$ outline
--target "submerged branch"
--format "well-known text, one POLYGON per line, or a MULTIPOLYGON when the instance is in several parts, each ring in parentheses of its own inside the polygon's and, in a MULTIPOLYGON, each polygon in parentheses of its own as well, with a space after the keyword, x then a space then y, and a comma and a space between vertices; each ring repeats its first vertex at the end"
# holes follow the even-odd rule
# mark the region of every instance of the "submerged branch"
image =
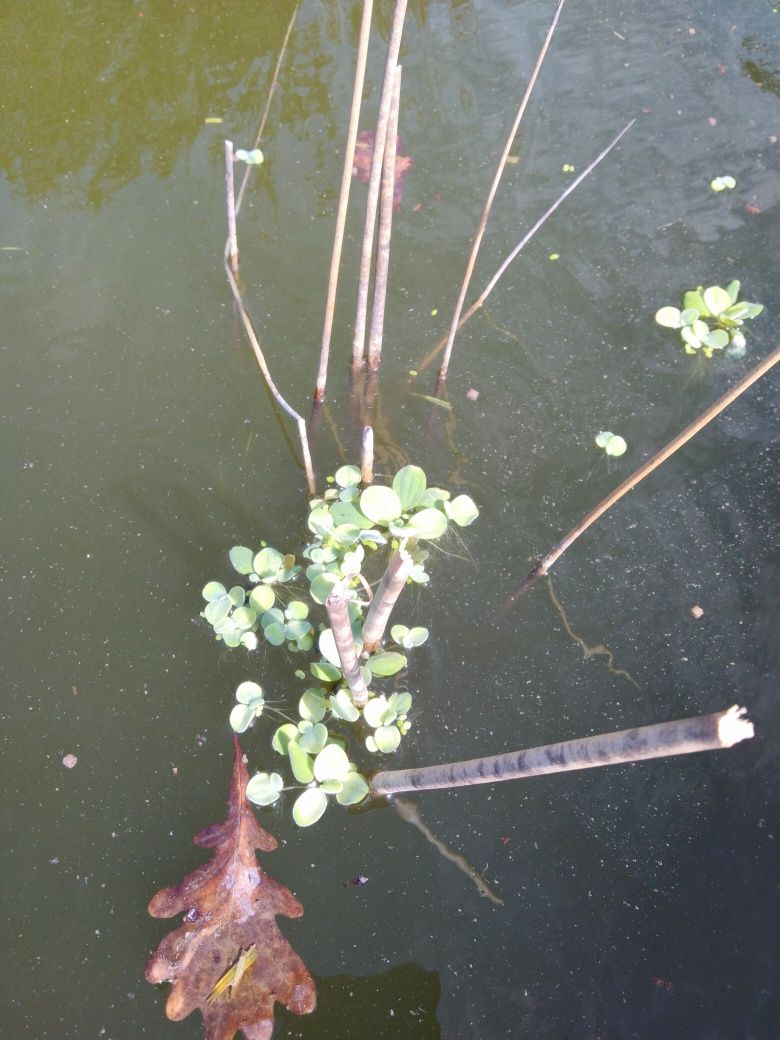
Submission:
POLYGON ((698 433, 780 360, 780 346, 749 372, 730 390, 708 408, 693 422, 642 465, 586 515, 530 572, 502 607, 501 614, 514 603, 541 578, 569 547, 597 520, 627 493, 698 433))
POLYGON ((443 382, 446 378, 455 337, 460 325, 461 314, 481 243, 492 206, 509 153, 533 90, 560 16, 564 0, 559 1, 549 28, 508 136, 491 186, 489 191, 472 246, 453 316, 438 379, 443 382))
POLYGON ((754 736, 754 726, 745 716, 745 709, 735 706, 719 713, 610 733, 499 755, 429 767, 377 772, 371 783, 371 794, 389 796, 406 791, 452 788, 625 763, 728 747, 754 736))
POLYGON ((353 91, 336 222, 328 286, 325 316, 321 347, 320 361, 315 390, 315 401, 323 401, 325 394, 333 323, 347 211, 353 171, 354 157, 364 82, 373 5, 373 0, 364 0, 353 91))

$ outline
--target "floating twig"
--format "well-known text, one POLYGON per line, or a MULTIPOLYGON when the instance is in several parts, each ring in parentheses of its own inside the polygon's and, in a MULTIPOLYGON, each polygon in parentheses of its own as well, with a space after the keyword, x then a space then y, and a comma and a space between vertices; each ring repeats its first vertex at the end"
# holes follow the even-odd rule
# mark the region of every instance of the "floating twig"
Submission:
POLYGON ((347 210, 353 171, 354 157, 364 82, 373 5, 373 0, 364 0, 352 100, 336 222, 329 278, 319 366, 314 399, 321 402, 325 396, 333 322, 347 210))
POLYGON ((225 173, 228 234, 226 248, 228 262, 234 276, 238 275, 239 258, 238 253, 236 223, 236 213, 234 183, 234 155, 233 142, 226 139, 224 143, 225 155, 225 173))
POLYGON ((490 212, 509 153, 533 90, 560 16, 564 0, 559 0, 556 10, 541 49, 502 152, 492 184, 488 194, 471 250, 455 308, 438 379, 443 382, 446 378, 455 337, 460 325, 461 314, 466 295, 490 212))
POLYGON ((395 71, 389 121, 383 158, 380 203, 380 216, 375 266, 373 303, 368 352, 368 369, 377 372, 381 362, 384 320, 389 265, 395 183, 396 156, 402 68, 399 64, 395 71))
POLYGON ((535 566, 508 599, 502 608, 502 614, 540 579, 571 545, 597 520, 619 500, 706 426, 780 360, 780 346, 743 377, 735 386, 715 402, 663 448, 643 464, 595 507, 535 566))
POLYGON ((359 275, 358 297, 353 342, 352 368, 356 369, 362 365, 365 346, 365 337, 370 273, 382 167, 392 96, 392 90, 408 0, 396 0, 394 9, 378 115, 367 200, 359 275))
MULTIPOLYGON (((624 135, 634 124, 636 120, 631 120, 602 152, 579 174, 527 232, 502 263, 484 290, 460 318, 456 331, 460 330, 483 305, 499 280, 514 259, 569 196, 596 167, 603 161, 624 135)), ((446 345, 448 337, 443 337, 420 363, 417 367, 419 372, 427 368, 446 345)), ((441 376, 438 382, 442 383, 441 376)))
POLYGON ((754 736, 754 726, 745 716, 745 709, 734 706, 719 713, 588 737, 510 753, 429 767, 381 771, 371 780, 371 792, 375 795, 390 796, 407 791, 452 788, 625 763, 728 747, 754 736))

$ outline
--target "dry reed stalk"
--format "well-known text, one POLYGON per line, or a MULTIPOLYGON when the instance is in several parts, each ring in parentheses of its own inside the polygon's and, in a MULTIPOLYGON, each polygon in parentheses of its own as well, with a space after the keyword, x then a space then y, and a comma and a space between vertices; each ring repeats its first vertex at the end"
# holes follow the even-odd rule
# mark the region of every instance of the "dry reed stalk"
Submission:
POLYGON ((394 10, 375 135, 366 209, 359 275, 358 295, 353 343, 352 368, 357 369, 362 365, 364 352, 370 273, 382 168, 382 158, 384 153, 392 96, 392 88, 398 57, 407 4, 407 0, 396 0, 394 10))
POLYGON ((406 583, 413 565, 412 559, 403 547, 399 547, 391 559, 368 609, 363 627, 364 652, 372 653, 377 649, 382 639, 393 608, 406 583))
POLYGON ((373 428, 370 426, 365 426, 363 430, 362 439, 361 474, 361 482, 366 485, 370 485, 373 481, 373 466, 374 462, 373 445, 373 428))
POLYGON ((560 16, 565 0, 559 0, 551 23, 542 46, 501 155, 493 181, 487 197, 470 253, 454 312, 439 375, 439 381, 443 382, 446 378, 455 337, 460 325, 461 314, 481 243, 492 206, 509 153, 533 90, 560 16))
POLYGON ((226 139, 224 143, 225 157, 225 170, 228 236, 226 246, 227 259, 234 277, 238 275, 239 258, 237 242, 235 197, 234 186, 234 157, 233 142, 226 139))
POLYGON ((320 360, 315 391, 315 401, 322 401, 325 396, 332 331, 347 211, 353 171, 354 157, 364 82, 373 5, 373 0, 364 0, 353 91, 336 222, 328 285, 325 315, 321 346, 320 360))
MULTIPOLYGON (((456 331, 463 327, 484 304, 500 278, 515 258, 547 221, 582 182, 605 158, 634 124, 636 120, 631 120, 612 141, 572 182, 534 224, 505 259, 480 295, 461 317, 456 331)), ((443 337, 417 366, 418 372, 425 370, 446 345, 449 337, 443 337)), ((439 384, 443 382, 440 375, 439 384)))
POLYGON ((348 610, 348 602, 344 594, 334 591, 327 597, 325 605, 341 666, 355 706, 362 709, 368 701, 368 690, 362 672, 355 646, 348 610))
POLYGON ((586 515, 529 573, 523 581, 507 600, 502 608, 501 614, 513 604, 540 579, 570 546, 597 520, 619 500, 713 420, 754 383, 780 361, 780 346, 749 372, 730 390, 710 406, 693 422, 642 465, 586 515))
POLYGON ((396 156, 402 68, 399 64, 395 71, 391 104, 383 161, 381 183, 379 228, 375 264, 373 303, 368 352, 368 369, 377 372, 381 363, 384 321, 388 277, 394 201, 396 156))
POLYGON ((308 440, 306 423, 302 416, 288 403, 276 386, 273 380, 251 320, 246 308, 236 280, 226 257, 225 262, 226 275, 246 333, 255 355, 267 386, 280 406, 297 424, 301 444, 303 463, 310 495, 316 495, 316 485, 308 440))
POLYGON ((745 709, 735 706, 719 713, 610 733, 499 755, 429 767, 382 771, 376 774, 369 785, 373 795, 390 796, 404 792, 459 787, 641 761, 656 758, 726 748, 754 736, 754 726, 745 716, 745 709))

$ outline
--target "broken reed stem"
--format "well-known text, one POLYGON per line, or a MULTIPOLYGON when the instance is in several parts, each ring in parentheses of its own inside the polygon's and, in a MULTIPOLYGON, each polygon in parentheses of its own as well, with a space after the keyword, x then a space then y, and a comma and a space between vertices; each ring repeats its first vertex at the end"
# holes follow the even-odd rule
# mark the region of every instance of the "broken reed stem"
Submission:
POLYGON ((344 595, 334 591, 327 598, 325 604, 327 613, 343 673, 356 707, 361 708, 365 706, 368 700, 368 692, 356 651, 348 610, 348 601, 344 595))
POLYGON ((381 358, 392 227, 395 183, 395 174, 402 66, 398 65, 395 71, 389 121, 383 158, 380 201, 380 216, 375 267, 373 303, 368 352, 368 367, 372 372, 379 369, 381 358))
POLYGON ((492 184, 487 197, 470 253, 454 312, 439 375, 440 383, 446 378, 455 337, 459 327, 461 314, 481 243, 492 206, 509 153, 533 90, 560 16, 564 0, 559 0, 556 10, 541 49, 502 152, 492 184))
POLYGON ((361 474, 361 482, 366 485, 370 485, 373 481, 373 466, 374 462, 373 445, 373 429, 370 425, 363 428, 362 441, 361 474))
POLYGON ((234 276, 238 275, 239 258, 238 253, 236 223, 236 211, 234 185, 234 159, 233 142, 226 139, 224 143, 225 155, 225 169, 226 191, 228 234, 226 249, 228 262, 234 276))
POLYGON ((306 475, 309 494, 313 496, 316 494, 316 485, 309 446, 305 420, 285 399, 274 383, 250 317, 247 311, 238 285, 226 257, 225 262, 226 275, 248 339, 253 350, 265 382, 278 404, 297 424, 301 445, 303 464, 306 475))
POLYGON ((413 565, 412 559, 403 547, 399 547, 391 559, 368 609, 363 627, 363 636, 364 652, 373 653, 381 642, 392 610, 408 578, 413 565))
POLYGON ((373 795, 391 796, 402 792, 459 787, 638 761, 729 747, 754 735, 754 726, 745 716, 745 709, 734 706, 719 713, 610 733, 499 755, 429 767, 382 771, 374 775, 370 788, 373 795))
MULTIPOLYGON (((299 4, 296 3, 285 34, 276 63, 265 105, 254 140, 253 149, 258 148, 263 135, 273 97, 278 83, 278 77, 298 11, 299 4)), ((240 211, 247 185, 253 166, 248 164, 245 168, 236 202, 236 214, 240 211)))
POLYGON ((569 547, 597 520, 619 500, 713 420, 754 383, 780 361, 780 346, 751 370, 730 390, 715 402, 664 447, 643 464, 595 507, 534 567, 505 603, 502 612, 506 610, 540 579, 569 547))
POLYGON ((349 196, 353 173, 355 149, 364 82, 373 5, 373 0, 364 0, 353 91, 342 175, 328 285, 325 315, 321 346, 320 360, 315 391, 315 401, 322 401, 325 396, 333 322, 349 196))
MULTIPOLYGON (((546 222, 581 183, 603 161, 624 135, 634 124, 636 120, 631 120, 602 152, 581 172, 527 232, 503 262, 479 297, 472 303, 460 319, 456 331, 460 330, 483 305, 499 280, 511 263, 546 222)), ((447 344, 447 337, 443 337, 420 363, 417 367, 418 371, 424 371, 447 344)), ((439 383, 443 382, 439 377, 439 383)))
POLYGON ((362 366, 365 343, 366 322, 371 264, 382 168, 382 158, 384 153, 392 96, 392 89, 398 57, 407 4, 407 0, 396 0, 395 4, 377 122, 368 191, 359 275, 358 295, 353 344, 352 366, 354 370, 362 366))

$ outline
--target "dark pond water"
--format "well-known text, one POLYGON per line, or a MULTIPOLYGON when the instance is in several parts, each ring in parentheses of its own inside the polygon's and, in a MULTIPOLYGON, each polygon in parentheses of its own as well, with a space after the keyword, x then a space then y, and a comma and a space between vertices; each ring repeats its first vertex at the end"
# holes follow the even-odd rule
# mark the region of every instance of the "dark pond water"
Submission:
MULTIPOLYGON (((386 348, 376 426, 380 469, 390 475, 403 458, 420 462, 434 481, 472 494, 483 514, 464 542, 435 555, 430 589, 408 597, 402 619, 432 629, 409 674, 420 712, 400 761, 424 765, 746 704, 758 736, 731 751, 419 797, 428 828, 483 873, 504 903, 484 899, 466 875, 390 809, 354 816, 331 808, 317 827, 299 832, 285 807, 262 818, 281 842, 263 864, 303 900, 305 917, 282 926, 318 980, 321 1008, 308 1020, 280 1014, 279 1037, 582 1040, 775 1040, 780 1034, 780 828, 777 376, 769 375, 594 528, 554 567, 554 597, 543 583, 498 623, 494 613, 530 565, 608 491, 775 346, 780 195, 780 25, 770 3, 569 1, 505 176, 474 283, 478 288, 567 181, 563 163, 582 169, 631 117, 636 127, 534 240, 457 342, 444 411, 427 403, 435 375, 420 363, 445 329, 495 161, 552 11, 548 1, 411 2, 405 32, 402 143, 414 160, 395 227, 386 348), (686 287, 738 278, 767 311, 751 325, 746 358, 691 359, 651 318, 686 287), (592 443, 602 428, 624 435, 630 451, 608 464, 592 443), (708 183, 722 173, 736 178, 736 189, 713 194, 708 183), (359 872, 367 885, 342 887, 359 872)), ((148 897, 204 860, 190 836, 222 815, 230 764, 228 713, 237 681, 253 676, 284 698, 290 666, 278 653, 220 655, 197 615, 204 581, 228 576, 226 548, 264 538, 294 551, 304 543, 305 491, 287 426, 276 418, 233 314, 221 264, 224 229, 222 138, 249 147, 292 7, 291 3, 37 3, 0 8, 0 253, 4 644, 2 1034, 32 1040, 199 1037, 199 1019, 172 1025, 163 1016, 164 995, 143 982, 143 964, 167 926, 146 916, 148 897)), ((306 412, 313 388, 359 14, 355 3, 303 0, 240 226, 244 285, 276 377, 292 401, 306 412)), ((357 453, 345 379, 364 186, 355 184, 327 411, 313 447, 320 478, 357 453)), ((391 5, 380 2, 362 125, 374 119, 391 5)), ((251 769, 269 766, 264 733, 246 739, 251 769)))

